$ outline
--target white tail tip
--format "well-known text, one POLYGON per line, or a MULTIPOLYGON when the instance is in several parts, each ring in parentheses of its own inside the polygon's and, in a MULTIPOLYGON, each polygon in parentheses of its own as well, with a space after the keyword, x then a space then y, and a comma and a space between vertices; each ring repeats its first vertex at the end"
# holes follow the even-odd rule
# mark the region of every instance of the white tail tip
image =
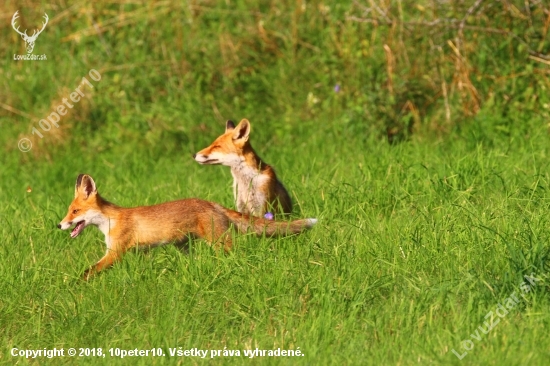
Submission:
POLYGON ((310 228, 314 226, 316 223, 317 225, 318 220, 315 218, 309 218, 305 220, 307 224, 306 224, 308 228, 310 228))

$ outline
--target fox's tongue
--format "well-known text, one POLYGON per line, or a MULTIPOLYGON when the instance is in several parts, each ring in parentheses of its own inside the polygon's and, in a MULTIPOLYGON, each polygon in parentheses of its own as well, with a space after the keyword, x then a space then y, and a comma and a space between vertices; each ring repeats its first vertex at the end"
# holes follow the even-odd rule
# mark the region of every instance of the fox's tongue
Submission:
POLYGON ((81 221, 77 223, 75 227, 70 234, 71 238, 74 238, 80 234, 84 228, 85 221, 81 221))

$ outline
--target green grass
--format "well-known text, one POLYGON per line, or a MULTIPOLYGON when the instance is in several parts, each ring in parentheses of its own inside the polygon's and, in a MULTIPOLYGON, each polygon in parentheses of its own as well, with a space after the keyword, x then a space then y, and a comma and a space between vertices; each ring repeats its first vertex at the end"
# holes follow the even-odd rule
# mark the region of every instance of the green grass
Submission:
MULTIPOLYGON (((34 54, 48 54, 48 62, 0 60, 0 107, 0 258, 0 364, 74 364, 76 358, 28 359, 11 357, 11 349, 89 348, 160 349, 168 355, 170 349, 240 350, 242 356, 202 360, 195 357, 78 357, 79 364, 263 364, 352 365, 374 364, 545 365, 549 357, 550 261, 550 146, 548 142, 548 67, 527 57, 524 48, 547 52, 541 4, 531 8, 532 25, 512 10, 495 5, 469 16, 467 26, 509 28, 524 40, 466 27, 462 62, 453 56, 454 30, 412 29, 352 21, 346 17, 364 15, 356 3, 260 3, 244 1, 175 5, 168 3, 50 3, 35 9, 8 2, 2 9, 6 21, 20 7, 25 28, 47 11, 51 22, 37 41, 34 54), (252 145, 265 161, 273 165, 292 197, 295 207, 293 218, 317 217, 319 224, 303 235, 274 239, 235 234, 234 250, 226 256, 197 239, 186 254, 171 246, 127 254, 122 261, 88 283, 78 280, 84 270, 102 256, 105 250, 103 234, 91 226, 75 239, 56 228, 72 200, 77 174, 90 173, 103 197, 124 207, 153 204, 184 197, 198 197, 233 207, 229 168, 198 165, 190 156, 223 132, 225 119, 250 118, 252 145), (80 103, 40 140, 30 131, 75 89, 92 68, 103 76, 80 103), (485 316, 513 293, 521 295, 520 284, 532 273, 541 281, 486 335, 485 316), (243 350, 300 349, 304 357, 244 357, 243 350), (383 45, 388 43, 396 60, 390 79, 383 45), (16 146, 22 136, 32 139, 32 151, 23 154, 16 146), (461 361, 452 351, 463 354, 465 339, 475 345, 461 361), (467 80, 477 89, 479 101, 464 87, 467 80), (449 97, 444 99, 441 85, 446 79, 449 97)), ((24 53, 23 43, 7 23, 0 27, 5 55, 24 53)), ((471 4, 457 3, 447 10, 437 1, 432 16, 461 19, 471 4)), ((404 21, 426 20, 426 11, 403 0, 404 21)), ((388 8, 388 19, 401 18, 397 7, 388 8)), ((510 3, 523 12, 524 2, 510 3)))
MULTIPOLYGON (((392 146, 372 138, 362 146, 348 143, 354 137, 333 135, 329 146, 323 142, 331 130, 310 125, 311 134, 294 136, 294 144, 268 147, 252 136, 257 148, 279 171, 297 204, 295 217, 319 217, 319 224, 310 232, 283 240, 237 236, 235 250, 229 255, 217 253, 201 241, 194 241, 187 255, 170 246, 143 253, 129 253, 124 260, 89 283, 79 282, 78 275, 104 253, 103 235, 96 228, 88 228, 76 240, 56 228, 72 198, 74 180, 80 171, 92 174, 103 196, 122 205, 152 204, 180 197, 198 196, 231 206, 230 173, 223 167, 200 167, 186 153, 168 154, 155 161, 143 149, 127 155, 108 152, 71 155, 60 149, 50 162, 40 161, 2 172, 2 249, 0 323, 4 331, 3 361, 11 363, 10 348, 74 347, 135 348, 177 347, 207 349, 300 349, 306 355, 300 359, 260 359, 250 363, 361 364, 460 363, 450 349, 460 350, 460 343, 485 322, 484 316, 518 288, 524 274, 547 275, 549 224, 548 220, 549 190, 547 130, 534 127, 529 136, 500 134, 489 124, 478 128, 473 126, 436 142, 414 142, 392 146), (491 139, 478 137, 480 130, 493 131, 491 139)), ((478 343, 462 362, 469 364, 543 364, 548 356, 548 279, 544 279, 531 294, 478 343)), ((140 363, 177 363, 175 358, 139 359, 140 363)), ((226 358, 222 362, 242 364, 245 358, 226 358)), ((79 361, 92 364, 96 359, 87 357, 79 361)))

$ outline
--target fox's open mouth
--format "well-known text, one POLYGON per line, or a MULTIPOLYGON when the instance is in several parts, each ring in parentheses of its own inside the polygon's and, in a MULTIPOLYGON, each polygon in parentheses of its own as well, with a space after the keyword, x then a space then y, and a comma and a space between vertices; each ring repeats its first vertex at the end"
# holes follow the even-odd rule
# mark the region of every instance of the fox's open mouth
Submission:
POLYGON ((85 226, 85 222, 84 220, 78 222, 75 227, 70 234, 71 238, 74 238, 80 234, 83 230, 85 226))
POLYGON ((201 162, 201 164, 206 164, 217 163, 219 162, 218 159, 208 159, 206 160, 201 162))

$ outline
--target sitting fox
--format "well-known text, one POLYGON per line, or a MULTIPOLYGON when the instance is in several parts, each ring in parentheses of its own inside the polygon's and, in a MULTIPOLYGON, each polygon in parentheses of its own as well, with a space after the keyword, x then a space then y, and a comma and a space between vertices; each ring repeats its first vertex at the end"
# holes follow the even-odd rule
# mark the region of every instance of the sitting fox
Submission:
POLYGON ((74 227, 70 235, 74 239, 89 225, 95 225, 104 233, 107 249, 106 254, 83 274, 85 280, 119 260, 125 252, 134 247, 148 247, 172 243, 183 245, 192 237, 204 239, 211 244, 222 244, 226 252, 233 246, 229 229, 232 223, 241 234, 251 231, 258 235, 275 236, 282 236, 300 233, 316 223, 317 219, 306 219, 287 222, 273 221, 253 217, 225 208, 218 204, 194 198, 185 199, 148 206, 129 208, 120 207, 105 200, 97 191, 95 183, 90 175, 80 174, 76 181, 74 198, 64 219, 59 223, 58 228, 64 230, 74 227))
POLYGON ((225 133, 217 138, 211 145, 192 156, 199 164, 222 164, 230 167, 233 178, 233 192, 237 210, 242 213, 257 216, 263 216, 266 212, 291 213, 292 209, 292 203, 289 195, 285 188, 278 179, 273 168, 261 160, 252 147, 249 141, 250 125, 248 119, 243 119, 236 127, 232 121, 227 120, 225 133))

